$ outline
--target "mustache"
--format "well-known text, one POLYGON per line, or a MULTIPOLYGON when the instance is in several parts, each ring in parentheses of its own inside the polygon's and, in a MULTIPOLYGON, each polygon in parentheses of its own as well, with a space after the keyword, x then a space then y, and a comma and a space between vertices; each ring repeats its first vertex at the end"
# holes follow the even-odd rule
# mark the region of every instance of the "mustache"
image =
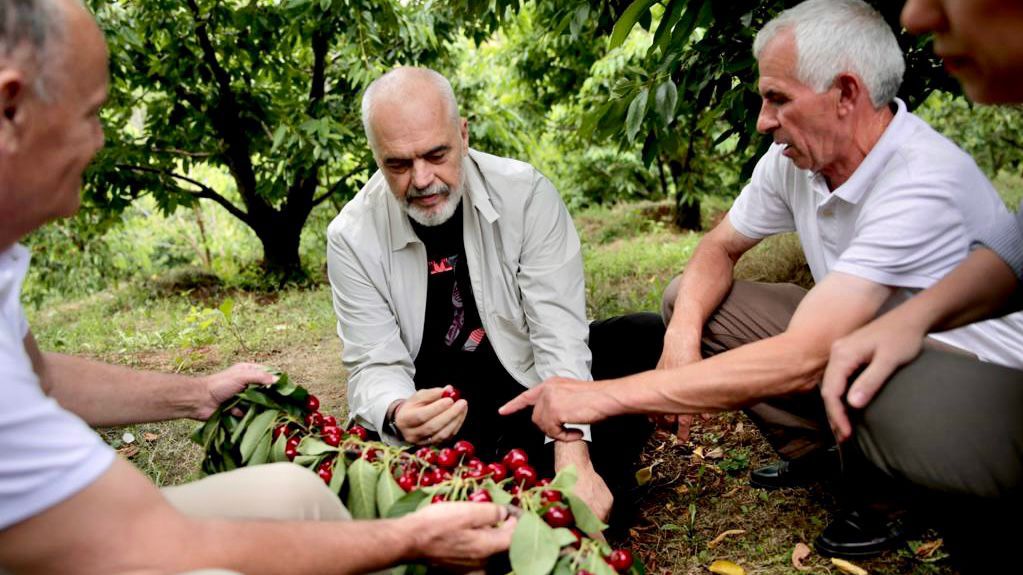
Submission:
POLYGON ((450 193, 450 187, 446 184, 442 182, 436 182, 424 188, 418 188, 411 185, 406 193, 406 200, 410 201, 410 200, 421 197, 438 194, 442 194, 446 195, 450 193))

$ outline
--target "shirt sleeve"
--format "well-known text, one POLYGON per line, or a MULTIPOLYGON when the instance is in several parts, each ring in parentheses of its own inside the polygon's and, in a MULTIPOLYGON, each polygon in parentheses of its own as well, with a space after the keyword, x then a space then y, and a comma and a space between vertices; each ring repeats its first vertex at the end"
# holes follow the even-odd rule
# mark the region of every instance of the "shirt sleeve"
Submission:
POLYGON ((351 418, 378 432, 387 443, 400 443, 401 439, 390 434, 385 423, 387 409, 394 401, 407 398, 415 393, 413 358, 401 338, 399 325, 387 301, 377 288, 351 246, 340 233, 328 232, 327 265, 339 335, 343 345, 342 358, 344 366, 348 370, 347 395, 351 418))
POLYGON ((977 243, 988 247, 1001 257, 1013 270, 1019 278, 1023 279, 1023 203, 1013 218, 1008 218, 997 224, 981 229, 978 234, 977 243))
POLYGON ((792 209, 785 194, 786 189, 783 176, 786 165, 781 162, 788 162, 781 154, 783 146, 773 145, 765 155, 758 161, 750 180, 736 199, 728 213, 730 222, 736 230, 745 236, 754 239, 761 239, 777 234, 795 231, 795 222, 792 209))
POLYGON ((0 337, 0 442, 0 530, 41 513, 74 495, 91 484, 111 466, 115 453, 82 420, 59 406, 56 401, 44 394, 17 332, 21 326, 10 326, 0 337))

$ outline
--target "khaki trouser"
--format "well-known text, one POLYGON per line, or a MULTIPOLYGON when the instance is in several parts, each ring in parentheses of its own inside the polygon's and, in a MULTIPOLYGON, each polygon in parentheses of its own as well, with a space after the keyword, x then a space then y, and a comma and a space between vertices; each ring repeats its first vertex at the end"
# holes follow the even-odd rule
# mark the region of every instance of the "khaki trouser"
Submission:
MULTIPOLYGON (((793 284, 778 284, 743 281, 735 281, 730 291, 719 307, 705 323, 700 353, 706 358, 751 343, 781 334, 785 331, 806 290, 793 284)), ((771 398, 743 410, 758 426, 776 452, 785 459, 796 459, 834 443, 821 396, 815 391, 771 398)), ((671 318, 681 276, 676 276, 665 291, 662 302, 662 315, 666 324, 671 318)), ((927 340, 927 346, 963 354, 967 352, 934 340, 927 340)))
MULTIPOLYGON (((168 501, 181 512, 192 517, 205 518, 267 520, 304 520, 329 521, 350 520, 351 516, 337 497, 315 473, 291 463, 277 463, 239 469, 209 476, 185 485, 163 488, 162 492, 168 501)), ((219 569, 191 571, 186 575, 239 575, 235 572, 219 569)))

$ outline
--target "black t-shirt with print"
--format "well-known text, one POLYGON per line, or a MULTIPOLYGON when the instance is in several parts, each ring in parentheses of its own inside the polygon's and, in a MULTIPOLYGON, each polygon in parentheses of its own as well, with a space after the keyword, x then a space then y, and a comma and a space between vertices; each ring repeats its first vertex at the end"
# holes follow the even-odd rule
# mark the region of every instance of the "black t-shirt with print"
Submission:
POLYGON ((506 372, 493 349, 482 325, 471 286, 464 248, 462 206, 461 202, 452 218, 437 226, 423 226, 410 219, 414 230, 426 247, 428 278, 427 298, 421 347, 415 361, 416 373, 414 379, 417 389, 452 385, 459 389, 469 405, 468 415, 458 435, 459 439, 466 439, 476 444, 478 456, 486 461, 495 461, 511 447, 536 448, 543 444, 543 435, 530 423, 528 410, 515 416, 503 417, 496 412, 499 407, 523 391, 524 387, 506 372))

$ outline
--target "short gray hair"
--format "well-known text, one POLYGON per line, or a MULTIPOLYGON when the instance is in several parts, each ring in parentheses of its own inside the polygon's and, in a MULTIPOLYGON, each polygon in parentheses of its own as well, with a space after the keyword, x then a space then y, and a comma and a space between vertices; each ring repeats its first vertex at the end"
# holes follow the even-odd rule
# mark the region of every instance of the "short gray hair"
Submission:
MULTIPOLYGON (((361 116, 365 134, 371 148, 375 150, 375 140, 370 121, 377 96, 382 90, 386 93, 392 91, 407 92, 408 88, 407 81, 412 78, 425 79, 434 86, 447 105, 449 117, 453 123, 458 124, 460 120, 458 104, 452 87, 448 79, 441 74, 429 68, 417 67, 399 67, 384 74, 375 80, 366 89, 361 100, 361 116)), ((408 92, 409 97, 414 95, 408 92)))
POLYGON ((35 71, 33 82, 33 88, 39 98, 47 98, 47 87, 51 79, 49 73, 52 57, 64 34, 64 19, 63 10, 57 0, 1 0, 0 5, 0 56, 11 58, 28 58, 35 71))
POLYGON ((862 79, 869 92, 875 109, 890 103, 896 96, 901 85, 905 66, 903 55, 892 29, 878 12, 861 0, 809 0, 782 12, 763 27, 755 38, 753 49, 755 57, 759 60, 763 50, 780 32, 792 30, 798 56, 796 78, 817 92, 826 90, 838 75, 844 72, 853 72, 862 79))

